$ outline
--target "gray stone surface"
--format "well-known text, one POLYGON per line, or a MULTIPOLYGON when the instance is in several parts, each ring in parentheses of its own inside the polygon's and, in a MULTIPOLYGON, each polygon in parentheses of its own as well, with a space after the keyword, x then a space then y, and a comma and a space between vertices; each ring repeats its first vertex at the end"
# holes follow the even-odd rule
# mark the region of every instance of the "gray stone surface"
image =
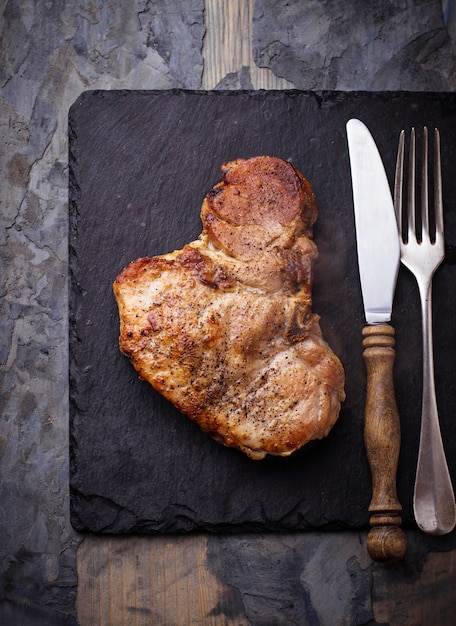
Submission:
POLYGON ((215 89, 224 90, 253 90, 253 85, 251 81, 250 71, 248 66, 244 66, 236 72, 231 72, 226 75, 215 87, 215 89))
POLYGON ((1 91, 0 198, 0 253, 1 257, 0 316, 1 331, 0 354, 1 379, 0 462, 1 479, 0 498, 0 624, 35 623, 59 623, 74 616, 76 588, 75 553, 79 538, 69 525, 68 504, 67 230, 68 216, 67 116, 69 107, 83 91, 90 89, 160 89, 174 87, 199 88, 203 69, 201 51, 204 32, 203 0, 180 3, 135 1, 131 2, 12 0, 2 2, 0 78, 1 91))
POLYGON ((337 545, 330 533, 313 533, 277 536, 273 545, 267 537, 252 538, 248 536, 212 538, 209 543, 208 558, 209 566, 214 563, 214 573, 221 577, 230 590, 229 597, 221 597, 217 610, 220 614, 239 619, 245 615, 254 626, 286 626, 290 625, 311 626, 358 625, 372 623, 373 618, 370 597, 372 578, 371 562, 364 544, 357 533, 341 533, 337 545), (220 554, 225 555, 220 565, 220 554), (302 572, 300 577, 296 576, 298 571, 302 572))
MULTIPOLYGON (((200 88, 203 70, 204 0, 129 0, 2 0, 0 7, 0 249, 1 267, 0 290, 0 411, 0 624, 75 624, 76 571, 75 554, 80 537, 70 528, 68 510, 67 194, 67 109, 87 89, 162 89, 174 87, 200 88)), ((254 48, 256 61, 304 89, 455 89, 454 45, 444 26, 439 0, 390 2, 379 0, 340 2, 309 0, 255 0, 254 48)), ((297 560, 302 570, 300 586, 304 598, 295 615, 286 620, 288 596, 276 597, 276 580, 259 580, 259 589, 245 589, 239 568, 246 567, 253 553, 260 566, 262 554, 232 538, 227 541, 225 580, 232 582, 252 623, 260 623, 258 616, 266 604, 277 623, 329 624, 328 611, 333 610, 343 624, 360 624, 370 620, 370 570, 364 559, 364 548, 342 543, 336 537, 311 535, 285 550, 286 559, 297 560), (315 578, 323 561, 331 561, 340 578, 327 571, 326 586, 334 594, 340 588, 343 598, 336 595, 328 607, 315 578)), ((221 81, 219 88, 249 88, 249 70, 241 68, 221 81)), ((455 32, 451 2, 445 0, 445 19, 451 33, 455 32)), ((277 571, 285 576, 287 568, 282 565, 277 571)))
MULTIPOLYGON (((405 0, 401 2, 382 0, 360 0, 349 2, 334 2, 330 0, 255 0, 253 32, 254 59, 258 65, 272 68, 275 74, 293 82, 297 89, 362 90, 385 90, 438 91, 453 90, 456 85, 456 59, 454 45, 444 24, 441 1, 437 0, 405 0)), ((446 20, 452 22, 451 6, 446 5, 446 20)))

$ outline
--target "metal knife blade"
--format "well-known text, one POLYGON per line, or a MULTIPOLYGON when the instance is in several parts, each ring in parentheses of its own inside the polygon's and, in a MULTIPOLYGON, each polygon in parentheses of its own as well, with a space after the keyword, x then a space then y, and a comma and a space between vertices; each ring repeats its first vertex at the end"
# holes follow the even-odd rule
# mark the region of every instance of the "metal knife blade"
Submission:
POLYGON ((350 119, 347 124, 347 135, 351 167, 353 196, 360 278, 366 319, 367 323, 378 323, 390 321, 393 301, 400 261, 400 249, 398 229, 391 192, 383 164, 376 145, 367 127, 359 119, 350 119))
POLYGON ((372 497, 369 507, 371 528, 367 540, 368 552, 375 561, 392 562, 403 558, 406 548, 406 539, 400 526, 402 508, 397 497, 396 480, 401 438, 399 418, 395 396, 393 374, 395 355, 394 328, 389 324, 400 260, 399 235, 391 193, 382 161, 370 132, 360 120, 352 119, 346 124, 351 170, 359 271, 367 326, 363 330, 363 353, 367 374, 366 402, 364 420, 364 441, 372 479, 372 497))

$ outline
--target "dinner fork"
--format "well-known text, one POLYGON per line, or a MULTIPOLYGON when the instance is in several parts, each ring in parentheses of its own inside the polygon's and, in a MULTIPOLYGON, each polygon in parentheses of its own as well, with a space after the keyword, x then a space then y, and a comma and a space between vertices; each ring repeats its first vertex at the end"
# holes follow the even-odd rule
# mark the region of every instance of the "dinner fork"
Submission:
POLYGON ((423 379, 421 429, 417 469, 415 481, 413 503, 416 522, 420 529, 430 534, 439 535, 447 534, 454 528, 456 521, 456 511, 454 494, 441 437, 434 381, 433 345, 432 332, 432 281, 435 271, 443 260, 445 255, 440 146, 440 135, 437 128, 434 132, 434 219, 430 219, 428 196, 429 191, 428 176, 428 132, 426 127, 423 131, 422 172, 421 179, 421 203, 418 211, 415 206, 416 170, 416 135, 413 127, 410 138, 407 195, 407 207, 402 206, 405 132, 400 133, 396 167, 394 201, 400 231, 401 261, 415 276, 420 293, 423 337, 423 379))

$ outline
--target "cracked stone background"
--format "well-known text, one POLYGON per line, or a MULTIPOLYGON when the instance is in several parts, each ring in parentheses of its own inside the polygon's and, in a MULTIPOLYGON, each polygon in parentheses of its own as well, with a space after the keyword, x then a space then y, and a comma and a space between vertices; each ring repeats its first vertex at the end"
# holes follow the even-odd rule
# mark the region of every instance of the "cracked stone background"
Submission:
MULTIPOLYGON (((5 624, 75 624, 76 550, 82 538, 69 525, 68 456, 67 246, 68 202, 67 116, 69 107, 83 91, 91 89, 202 89, 204 72, 205 0, 0 0, 0 253, 1 257, 0 300, 0 623, 5 624)), ((453 91, 456 87, 456 29, 450 0, 356 0, 336 2, 329 0, 254 0, 252 55, 258 67, 266 67, 298 89, 453 91)), ((320 558, 333 558, 344 566, 347 555, 317 536, 311 552, 314 556, 303 567, 301 584, 312 607, 301 607, 300 624, 331 624, 324 616, 329 612, 314 581, 320 558)), ((369 593, 370 569, 360 560, 351 564, 353 572, 366 571, 348 597, 357 596, 357 616, 342 624, 366 623, 371 619, 369 593)), ((214 88, 253 88, 254 67, 243 66, 223 77, 214 88)), ((339 603, 331 613, 346 620, 351 608, 339 603)), ((244 551, 238 550, 236 563, 227 564, 228 575, 236 580, 236 566, 244 551)), ((245 606, 253 624, 259 607, 245 606)))

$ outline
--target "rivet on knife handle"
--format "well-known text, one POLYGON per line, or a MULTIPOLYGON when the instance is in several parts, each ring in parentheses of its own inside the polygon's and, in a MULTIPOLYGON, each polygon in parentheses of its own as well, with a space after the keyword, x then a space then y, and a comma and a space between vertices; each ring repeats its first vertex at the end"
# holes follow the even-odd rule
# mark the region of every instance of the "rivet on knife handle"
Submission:
POLYGON ((366 451, 372 475, 372 499, 369 507, 371 528, 367 541, 368 552, 373 560, 381 562, 393 562, 402 559, 406 550, 406 538, 400 526, 402 519, 401 514, 402 508, 397 497, 396 486, 396 478, 401 439, 399 419, 394 390, 393 375, 393 366, 395 358, 395 348, 394 329, 390 324, 367 325, 363 330, 363 355, 367 372, 367 389, 365 413, 364 435, 366 451))

